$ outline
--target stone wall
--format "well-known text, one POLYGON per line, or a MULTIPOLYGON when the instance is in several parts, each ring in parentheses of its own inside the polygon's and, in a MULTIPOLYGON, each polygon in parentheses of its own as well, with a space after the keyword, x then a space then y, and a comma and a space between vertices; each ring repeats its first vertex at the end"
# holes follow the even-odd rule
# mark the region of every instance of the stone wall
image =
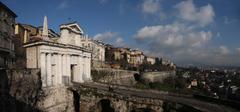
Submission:
POLYGON ((98 91, 97 89, 83 88, 81 89, 83 90, 78 90, 81 92, 79 92, 81 96, 80 110, 82 112, 99 112, 103 111, 102 105, 101 102, 103 100, 107 100, 110 102, 109 109, 115 110, 113 111, 116 112, 130 112, 135 111, 139 109, 149 109, 153 111, 147 111, 150 112, 162 112, 163 110, 163 108, 162 107, 164 102, 163 101, 158 99, 142 98, 137 97, 133 96, 124 96, 116 94, 103 91, 98 91))
POLYGON ((74 107, 73 100, 74 102, 73 95, 72 91, 68 90, 67 87, 63 86, 59 86, 57 87, 47 88, 43 88, 41 96, 39 99, 39 100, 36 105, 39 109, 44 111, 47 112, 74 112, 74 107))
POLYGON ((117 69, 103 68, 101 68, 96 69, 92 69, 91 72, 92 77, 93 81, 102 83, 106 83, 113 84, 129 86, 133 86, 136 82, 134 78, 134 74, 140 72, 134 71, 123 70, 117 69))
POLYGON ((38 69, 23 69, 21 70, 7 70, 3 72, 1 71, 0 79, 1 85, 0 90, 0 99, 1 97, 0 106, 0 111, 3 112, 18 112, 16 111, 29 112, 36 111, 36 112, 40 111, 53 112, 74 112, 73 97, 73 92, 69 90, 67 86, 63 86, 48 87, 42 88, 42 85, 40 75, 40 70, 38 69))
POLYGON ((143 81, 148 83, 151 82, 158 82, 163 83, 163 80, 169 77, 174 77, 176 73, 174 72, 176 71, 163 71, 159 72, 149 72, 143 73, 142 72, 141 77, 143 81))

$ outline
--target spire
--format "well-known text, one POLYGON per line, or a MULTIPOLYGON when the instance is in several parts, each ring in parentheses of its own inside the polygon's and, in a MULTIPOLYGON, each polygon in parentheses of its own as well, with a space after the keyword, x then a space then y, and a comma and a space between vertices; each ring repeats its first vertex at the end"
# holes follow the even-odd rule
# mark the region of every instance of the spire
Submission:
POLYGON ((48 28, 47 17, 45 15, 44 18, 43 29, 42 36, 47 37, 48 37, 48 28))

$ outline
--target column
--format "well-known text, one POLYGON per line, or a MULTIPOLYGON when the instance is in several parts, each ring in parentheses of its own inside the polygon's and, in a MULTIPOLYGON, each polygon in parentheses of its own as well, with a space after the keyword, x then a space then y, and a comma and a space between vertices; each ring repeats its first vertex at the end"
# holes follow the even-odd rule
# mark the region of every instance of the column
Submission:
POLYGON ((88 57, 86 59, 87 63, 86 61, 87 65, 86 69, 87 67, 87 77, 88 81, 91 81, 91 59, 92 58, 88 57))
POLYGON ((48 52, 47 57, 47 86, 52 86, 52 70, 51 57, 52 57, 50 52, 49 54, 48 52))
POLYGON ((81 84, 83 81, 83 70, 82 61, 82 57, 80 56, 78 56, 78 75, 77 73, 78 77, 78 80, 81 84))
POLYGON ((63 58, 62 61, 62 66, 63 76, 66 76, 66 62, 67 58, 66 60, 66 54, 65 54, 61 57, 63 58))
POLYGON ((86 81, 87 77, 86 76, 86 69, 85 56, 83 56, 82 59, 82 76, 83 82, 86 81))
POLYGON ((57 60, 57 83, 58 85, 62 84, 62 70, 63 72, 62 65, 62 54, 59 54, 57 60))
POLYGON ((46 71, 46 53, 41 53, 40 56, 40 60, 41 66, 40 64, 41 68, 41 75, 42 87, 46 87, 46 76, 47 78, 46 74, 47 76, 46 71))
POLYGON ((67 58, 66 60, 66 54, 62 55, 62 72, 63 70, 62 75, 63 80, 62 81, 65 86, 67 83, 67 78, 66 80, 67 74, 66 69, 67 67, 66 66, 66 62, 67 58))
POLYGON ((70 65, 70 55, 67 54, 66 57, 66 75, 68 78, 68 83, 70 83, 71 79, 71 73, 70 68, 71 70, 70 65))

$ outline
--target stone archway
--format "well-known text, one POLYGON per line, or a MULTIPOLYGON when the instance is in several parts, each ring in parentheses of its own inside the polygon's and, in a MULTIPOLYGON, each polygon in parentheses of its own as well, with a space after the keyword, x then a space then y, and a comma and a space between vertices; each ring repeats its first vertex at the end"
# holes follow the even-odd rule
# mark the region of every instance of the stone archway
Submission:
POLYGON ((108 99, 103 99, 99 101, 98 104, 98 110, 97 108, 98 111, 96 112, 115 112, 115 110, 112 106, 112 102, 108 99))
POLYGON ((135 80, 136 81, 140 81, 141 77, 140 74, 136 73, 134 73, 133 76, 135 80))

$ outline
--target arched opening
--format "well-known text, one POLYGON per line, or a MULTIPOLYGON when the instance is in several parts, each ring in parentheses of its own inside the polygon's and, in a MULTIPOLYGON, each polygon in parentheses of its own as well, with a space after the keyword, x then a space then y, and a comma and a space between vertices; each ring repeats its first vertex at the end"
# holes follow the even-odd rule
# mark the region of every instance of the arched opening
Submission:
POLYGON ((135 81, 140 81, 141 76, 139 75, 141 74, 135 73, 133 74, 134 76, 135 81))
POLYGON ((134 109, 130 112, 155 112, 153 109, 149 108, 137 108, 135 109, 134 109))
POLYGON ((113 107, 111 107, 111 101, 108 99, 103 99, 99 101, 100 111, 101 112, 114 112, 115 111, 113 107))

